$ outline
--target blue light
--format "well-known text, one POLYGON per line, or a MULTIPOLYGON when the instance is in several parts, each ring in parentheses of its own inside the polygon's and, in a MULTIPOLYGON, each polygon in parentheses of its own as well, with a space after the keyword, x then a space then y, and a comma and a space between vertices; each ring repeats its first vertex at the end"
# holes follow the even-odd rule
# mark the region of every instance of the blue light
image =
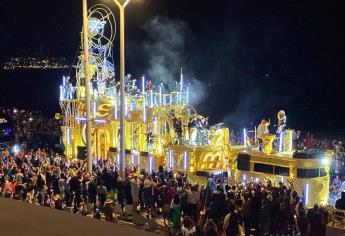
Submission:
POLYGON ((153 161, 152 156, 150 156, 149 161, 149 172, 152 172, 153 168, 153 161))
POLYGON ((14 145, 13 147, 13 151, 16 155, 17 154, 20 152, 20 149, 18 145, 14 145))
POLYGON ((118 112, 117 103, 118 98, 117 100, 117 91, 115 87, 115 94, 114 109, 114 117, 117 121, 118 117, 118 113, 117 115, 118 112))
POLYGON ((246 142, 247 138, 247 134, 246 129, 243 129, 243 142, 245 144, 243 144, 245 148, 247 146, 246 142))
POLYGON ((70 128, 67 128, 66 133, 67 131, 67 144, 70 145, 71 143, 70 130, 70 128))
POLYGON ((159 86, 159 104, 162 104, 162 86, 159 86))
POLYGON ((189 86, 187 86, 186 97, 186 103, 189 104, 189 86))
POLYGON ((142 93, 145 94, 145 76, 142 76, 142 93))
POLYGON ((76 117, 75 119, 78 121, 86 121, 86 118, 84 117, 76 117))
POLYGON ((184 154, 184 169, 187 170, 187 151, 185 151, 184 154))
POLYGON ((63 100, 64 89, 63 86, 60 86, 60 100, 63 100))
POLYGON ((169 150, 169 162, 170 168, 173 168, 173 152, 172 154, 173 150, 169 150))
POLYGON ((282 150, 283 136, 283 132, 280 132, 279 145, 279 152, 283 151, 282 150))
POLYGON ((154 98, 153 95, 153 90, 150 90, 150 100, 151 106, 149 107, 153 107, 154 104, 153 99, 154 98))
POLYGON ((96 117, 97 109, 97 105, 95 101, 93 104, 93 113, 95 119, 96 117))
POLYGON ((308 205, 309 199, 309 184, 306 184, 305 189, 305 205, 308 205))
POLYGON ((105 120, 99 119, 95 119, 95 122, 98 123, 107 123, 107 121, 105 120))

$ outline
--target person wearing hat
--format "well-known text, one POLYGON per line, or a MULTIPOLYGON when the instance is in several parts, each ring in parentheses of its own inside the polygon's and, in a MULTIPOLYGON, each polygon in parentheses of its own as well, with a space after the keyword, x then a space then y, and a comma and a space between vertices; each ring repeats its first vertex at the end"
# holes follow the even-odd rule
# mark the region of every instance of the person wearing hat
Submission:
POLYGON ((138 179, 138 177, 136 173, 134 173, 130 176, 132 177, 130 182, 131 190, 131 194, 133 201, 133 210, 137 210, 137 208, 139 204, 139 195, 140 185, 138 179))
POLYGON ((149 176, 145 179, 144 184, 143 191, 145 207, 147 211, 148 217, 151 213, 151 212, 153 205, 153 188, 154 186, 150 176, 149 176))

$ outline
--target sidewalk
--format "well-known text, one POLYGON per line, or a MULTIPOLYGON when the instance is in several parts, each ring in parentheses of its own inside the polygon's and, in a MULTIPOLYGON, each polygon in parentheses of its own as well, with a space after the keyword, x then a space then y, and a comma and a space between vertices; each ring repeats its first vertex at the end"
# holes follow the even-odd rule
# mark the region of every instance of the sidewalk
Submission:
POLYGON ((125 225, 103 221, 97 220, 83 216, 69 213, 65 211, 61 211, 32 204, 25 203, 21 201, 3 198, 0 198, 0 221, 1 235, 32 236, 42 235, 57 236, 84 236, 107 235, 124 235, 147 236, 158 235, 141 229, 137 229, 133 226, 125 225))

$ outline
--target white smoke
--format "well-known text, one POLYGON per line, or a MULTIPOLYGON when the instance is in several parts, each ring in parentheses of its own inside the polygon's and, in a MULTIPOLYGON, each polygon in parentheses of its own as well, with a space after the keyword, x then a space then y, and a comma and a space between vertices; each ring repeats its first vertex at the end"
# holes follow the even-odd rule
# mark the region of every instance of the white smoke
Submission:
POLYGON ((191 67, 188 64, 188 54, 185 50, 187 37, 192 33, 184 21, 161 16, 156 16, 145 23, 144 28, 149 37, 149 41, 144 43, 145 54, 148 56, 149 62, 149 68, 147 71, 149 78, 153 80, 156 84, 162 82, 170 88, 173 89, 176 85, 176 81, 180 81, 180 74, 179 74, 181 66, 188 69, 183 70, 185 84, 189 83, 191 84, 190 93, 190 102, 195 105, 201 101, 204 96, 205 88, 202 82, 193 77, 193 71, 189 71, 191 67))

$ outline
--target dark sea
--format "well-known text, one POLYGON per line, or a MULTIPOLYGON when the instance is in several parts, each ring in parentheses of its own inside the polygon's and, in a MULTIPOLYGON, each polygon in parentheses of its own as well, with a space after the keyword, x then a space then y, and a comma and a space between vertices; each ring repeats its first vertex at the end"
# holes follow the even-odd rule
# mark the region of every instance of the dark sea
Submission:
POLYGON ((46 116, 51 116, 58 112, 61 112, 59 105, 59 87, 62 82, 62 76, 68 74, 69 70, 0 70, 0 107, 14 107, 23 108, 42 111, 46 116))

